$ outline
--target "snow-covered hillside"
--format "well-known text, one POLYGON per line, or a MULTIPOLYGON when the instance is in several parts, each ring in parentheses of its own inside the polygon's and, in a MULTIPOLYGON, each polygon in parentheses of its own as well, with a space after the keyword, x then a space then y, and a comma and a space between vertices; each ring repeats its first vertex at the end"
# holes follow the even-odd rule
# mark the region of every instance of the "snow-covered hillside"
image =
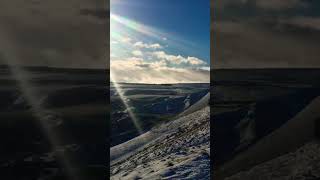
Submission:
POLYGON ((111 147, 115 146, 128 141, 138 136, 142 132, 146 132, 155 126, 165 121, 171 120, 181 113, 195 104, 209 92, 209 84, 172 84, 168 85, 142 84, 127 84, 123 83, 118 85, 122 92, 123 97, 120 96, 113 84, 110 90, 111 98, 110 100, 112 108, 111 113, 111 147), (140 133, 135 127, 132 121, 129 111, 131 111, 139 121, 140 127, 140 133))
POLYGON ((171 121, 154 128, 150 131, 127 142, 114 147, 110 149, 111 169, 111 179, 115 180, 122 179, 182 179, 186 178, 193 179, 210 179, 210 109, 208 105, 208 96, 207 96, 201 101, 201 107, 195 104, 198 108, 191 107, 189 108, 194 108, 196 111, 186 115, 180 116, 180 118, 171 121), (202 103, 206 101, 207 103, 202 103))
MULTIPOLYGON (((319 152, 319 142, 315 141, 317 132, 316 127, 317 127, 316 122, 319 120, 320 116, 318 112, 320 103, 320 97, 317 97, 295 116, 282 126, 266 136, 250 147, 247 150, 240 153, 221 167, 216 170, 215 177, 217 179, 225 179, 226 177, 230 177, 230 179, 256 179, 258 176, 260 180, 269 179, 299 179, 300 176, 306 175, 306 177, 300 179, 308 179, 308 173, 312 170, 319 172, 320 163, 314 163, 319 160, 319 155, 313 156, 319 152)), ((314 179, 320 178, 318 175, 314 179)))
POLYGON ((253 167, 249 170, 240 172, 226 179, 227 180, 259 179, 262 180, 277 179, 281 180, 284 179, 297 179, 306 180, 311 179, 315 180, 320 178, 320 174, 319 170, 320 164, 320 154, 319 156, 320 146, 319 141, 311 141, 297 150, 286 154, 266 162, 253 167))

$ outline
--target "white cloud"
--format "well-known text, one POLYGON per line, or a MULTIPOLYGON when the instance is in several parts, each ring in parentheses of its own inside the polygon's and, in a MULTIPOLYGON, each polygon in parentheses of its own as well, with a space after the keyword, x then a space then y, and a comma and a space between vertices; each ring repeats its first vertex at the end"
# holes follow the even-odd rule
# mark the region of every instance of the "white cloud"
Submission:
POLYGON ((133 63, 140 62, 138 63, 142 62, 141 63, 145 60, 139 57, 128 57, 130 58, 126 58, 126 61, 129 63, 133 63))
POLYGON ((134 50, 133 52, 132 50, 132 54, 135 56, 143 56, 143 55, 142 51, 138 50, 134 50))
POLYGON ((138 83, 156 83, 160 84, 167 83, 201 83, 199 82, 208 83, 210 80, 210 71, 202 69, 197 69, 175 68, 167 67, 165 61, 159 61, 147 63, 138 58, 128 60, 119 60, 111 62, 111 77, 113 81, 121 82, 138 83))
POLYGON ((210 67, 208 66, 204 66, 206 67, 201 67, 198 69, 207 70, 205 71, 210 71, 210 67))
POLYGON ((157 44, 152 44, 151 43, 150 48, 155 49, 161 49, 162 47, 160 44, 156 43, 157 44))
POLYGON ((150 44, 144 43, 140 41, 139 41, 135 43, 134 46, 135 47, 140 48, 155 49, 159 49, 163 48, 160 44, 156 43, 154 44, 150 44))
POLYGON ((156 58, 169 61, 171 63, 177 64, 181 64, 184 60, 184 58, 180 55, 176 56, 174 55, 170 55, 166 53, 163 51, 157 51, 152 53, 156 58))
POLYGON ((110 53, 110 57, 112 58, 116 58, 118 56, 114 55, 116 54, 110 53))
POLYGON ((111 44, 118 44, 118 41, 111 41, 111 44))
POLYGON ((187 62, 191 64, 192 65, 200 65, 207 64, 205 62, 198 58, 194 57, 187 57, 187 62))
POLYGON ((121 40, 121 42, 126 43, 131 43, 132 41, 133 40, 129 37, 122 37, 121 40))
MULTIPOLYGON (((121 59, 119 58, 111 60, 110 66, 111 74, 113 81, 121 82, 138 83, 189 83, 210 82, 210 72, 206 69, 201 67, 206 67, 207 65, 204 61, 198 58, 194 57, 178 55, 173 55, 168 53, 164 50, 158 50, 164 48, 158 43, 151 44, 140 41, 135 42, 129 38, 125 38, 120 42, 127 42, 127 47, 128 53, 124 54, 121 59)), ((121 50, 125 52, 125 49, 121 50)))
POLYGON ((178 64, 178 65, 183 63, 193 65, 205 65, 206 63, 202 60, 198 58, 194 57, 186 57, 186 58, 180 55, 175 55, 167 54, 166 52, 162 51, 156 51, 152 53, 155 57, 161 60, 165 60, 169 62, 174 64, 178 64))

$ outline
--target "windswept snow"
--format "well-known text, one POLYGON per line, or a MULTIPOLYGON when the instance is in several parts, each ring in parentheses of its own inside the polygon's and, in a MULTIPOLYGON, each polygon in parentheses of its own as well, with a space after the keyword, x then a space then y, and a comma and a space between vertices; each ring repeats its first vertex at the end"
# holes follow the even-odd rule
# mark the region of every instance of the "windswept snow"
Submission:
POLYGON ((185 107, 184 105, 184 109, 190 108, 189 107, 191 103, 190 102, 190 95, 188 95, 184 101, 185 107))
POLYGON ((125 143, 116 146, 111 149, 111 180, 140 179, 210 179, 210 109, 207 103, 203 103, 201 109, 194 112, 154 128, 150 131, 125 143))
POLYGON ((184 116, 199 110, 208 105, 210 100, 210 93, 207 94, 201 99, 193 105, 190 107, 186 109, 187 110, 183 112, 179 115, 181 116, 184 116))

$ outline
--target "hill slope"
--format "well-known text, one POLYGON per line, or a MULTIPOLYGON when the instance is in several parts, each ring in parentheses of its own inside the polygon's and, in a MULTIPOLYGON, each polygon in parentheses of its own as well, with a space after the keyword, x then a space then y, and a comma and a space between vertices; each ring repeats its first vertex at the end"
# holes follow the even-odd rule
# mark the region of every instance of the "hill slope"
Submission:
MULTIPOLYGON (((292 158, 288 158, 293 155, 294 155, 300 152, 294 152, 296 149, 302 146, 306 143, 311 141, 315 138, 316 134, 316 120, 320 119, 320 114, 317 113, 320 102, 320 98, 317 97, 299 113, 278 129, 263 138, 247 150, 239 154, 233 159, 225 164, 217 171, 216 175, 218 179, 226 176, 231 175, 242 170, 248 170, 248 168, 259 169, 264 166, 263 163, 272 159, 285 159, 290 164, 289 161, 293 161, 292 158)), ((287 165, 287 168, 293 168, 293 165, 287 165)), ((306 150, 310 145, 301 148, 306 150)), ((304 166, 304 171, 308 170, 304 166)))
POLYGON ((199 110, 154 128, 150 131, 128 142, 124 143, 112 148, 110 156, 113 161, 111 163, 111 179, 156 179, 160 178, 167 179, 175 178, 180 179, 186 178, 195 179, 210 179, 210 109, 208 103, 200 103, 204 105, 199 110))

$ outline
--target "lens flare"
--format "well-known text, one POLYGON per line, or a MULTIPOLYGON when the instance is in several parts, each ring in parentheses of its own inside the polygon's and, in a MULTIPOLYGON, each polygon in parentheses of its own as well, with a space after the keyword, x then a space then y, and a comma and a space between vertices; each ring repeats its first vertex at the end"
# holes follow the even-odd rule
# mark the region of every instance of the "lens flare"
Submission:
POLYGON ((112 13, 110 13, 110 25, 111 39, 115 39, 120 40, 124 38, 122 37, 130 37, 134 38, 138 41, 147 41, 151 39, 149 38, 156 40, 156 41, 165 43, 171 47, 173 47, 179 49, 185 49, 190 52, 193 52, 197 46, 194 42, 187 41, 182 38, 180 38, 178 34, 169 33, 147 25, 141 23, 122 16, 112 13))
POLYGON ((110 16, 111 20, 119 23, 125 26, 126 27, 138 32, 152 37, 157 38, 165 36, 165 34, 158 31, 153 28, 147 26, 137 22, 124 17, 119 16, 111 13, 110 16))
POLYGON ((115 81, 114 80, 114 73, 113 75, 112 70, 110 70, 110 77, 111 81, 110 81, 115 89, 121 100, 125 107, 127 112, 135 127, 139 134, 142 134, 143 132, 141 125, 138 119, 135 115, 132 110, 131 111, 132 106, 130 106, 128 102, 120 85, 115 81))
POLYGON ((76 180, 81 179, 79 175, 74 171, 75 166, 64 153, 60 153, 60 149, 62 142, 58 137, 57 133, 53 131, 52 121, 59 121, 62 119, 52 119, 52 111, 43 107, 40 101, 35 88, 32 84, 29 83, 28 72, 23 69, 18 63, 21 58, 19 56, 19 50, 13 43, 13 36, 5 30, 1 29, 0 34, 1 43, 0 46, 0 50, 3 56, 3 60, 10 69, 11 73, 13 77, 16 81, 22 94, 31 108, 32 115, 39 121, 36 121, 40 124, 43 133, 44 133, 55 153, 57 153, 58 159, 57 159, 66 171, 70 179, 76 180))

